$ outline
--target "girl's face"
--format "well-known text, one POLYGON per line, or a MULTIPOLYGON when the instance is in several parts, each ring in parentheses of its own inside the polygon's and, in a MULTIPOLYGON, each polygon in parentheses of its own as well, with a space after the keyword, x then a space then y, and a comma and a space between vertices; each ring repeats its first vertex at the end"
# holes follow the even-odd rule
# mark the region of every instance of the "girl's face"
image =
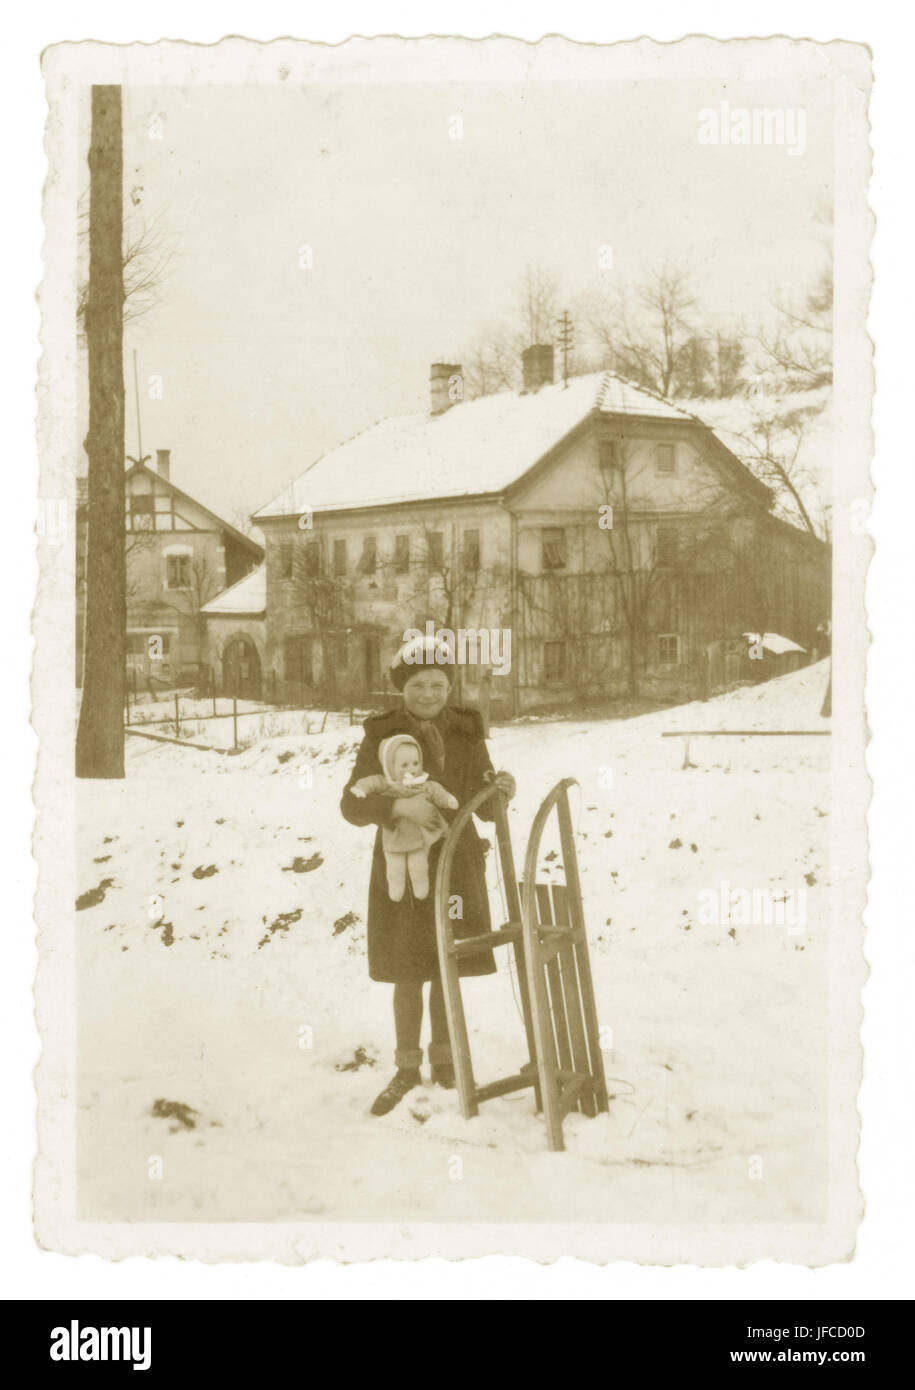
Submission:
POLYGON ((418 775, 422 770, 422 763, 417 749, 411 745, 402 745, 395 753, 392 764, 392 768, 395 781, 402 781, 406 775, 418 775))
POLYGON ((448 679, 443 671, 432 668, 418 670, 408 678, 403 687, 403 694, 405 706, 408 712, 421 719, 434 719, 445 706, 450 688, 448 679))

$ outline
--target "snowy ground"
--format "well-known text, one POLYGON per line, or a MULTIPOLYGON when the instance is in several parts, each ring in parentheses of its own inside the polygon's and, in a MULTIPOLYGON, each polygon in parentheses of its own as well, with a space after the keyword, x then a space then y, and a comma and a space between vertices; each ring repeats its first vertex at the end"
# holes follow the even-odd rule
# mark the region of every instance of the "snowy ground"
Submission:
MULTIPOLYGON (((818 715, 828 672, 824 664, 709 701, 620 721, 528 723, 493 730, 493 761, 515 773, 520 791, 510 810, 518 861, 536 804, 561 775, 578 777, 573 807, 600 1022, 613 1032, 605 1057, 612 1099, 609 1117, 566 1119, 567 1153, 550 1155, 530 1092, 488 1103, 470 1124, 460 1118, 455 1094, 426 1085, 383 1120, 367 1116, 369 1103, 391 1074, 390 988, 367 980, 363 923, 372 834, 344 824, 337 803, 361 730, 347 727, 265 736, 235 756, 130 738, 126 781, 80 783, 79 1018, 79 1216, 95 1220, 559 1220, 649 1222, 816 1220, 823 1216, 826 1001, 827 845, 830 739, 695 740, 684 772, 682 740, 659 737, 674 728, 828 728, 818 715), (806 929, 702 921, 702 895, 724 882, 736 889, 806 892, 806 929)), ((465 995, 478 1081, 504 1074, 523 1060, 522 1031, 506 955, 496 976, 466 983, 465 995)), ((489 864, 495 914, 502 915, 494 862, 489 864)))

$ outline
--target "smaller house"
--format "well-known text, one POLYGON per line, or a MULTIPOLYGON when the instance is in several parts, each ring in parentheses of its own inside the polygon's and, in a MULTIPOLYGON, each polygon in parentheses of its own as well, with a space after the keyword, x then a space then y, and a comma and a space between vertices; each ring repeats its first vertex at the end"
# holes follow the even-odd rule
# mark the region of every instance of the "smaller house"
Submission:
MULTIPOLYGON (((125 476, 125 539, 127 594, 127 675, 134 688, 198 680, 207 663, 207 630, 202 608, 228 586, 234 586, 260 564, 265 556, 261 546, 176 485, 171 478, 170 449, 158 449, 155 470, 144 463, 133 463, 125 476)), ((77 554, 76 632, 77 684, 82 680, 86 591, 86 560, 90 524, 87 490, 79 478, 77 489, 77 554)))
POLYGON ((206 622, 207 638, 206 661, 219 688, 226 693, 249 699, 258 698, 267 693, 262 688, 262 674, 265 664, 266 588, 266 566, 261 565, 206 604, 201 610, 206 622))

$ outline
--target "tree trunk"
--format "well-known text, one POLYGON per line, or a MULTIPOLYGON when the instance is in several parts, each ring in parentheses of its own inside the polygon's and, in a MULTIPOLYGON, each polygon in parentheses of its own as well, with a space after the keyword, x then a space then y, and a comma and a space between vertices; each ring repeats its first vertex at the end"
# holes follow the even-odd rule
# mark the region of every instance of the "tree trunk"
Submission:
POLYGON ((93 85, 90 152, 89 283, 84 327, 88 351, 89 425, 85 446, 88 457, 88 538, 84 681, 76 745, 77 777, 124 778, 124 707, 126 691, 126 610, 123 330, 122 130, 121 87, 93 85))

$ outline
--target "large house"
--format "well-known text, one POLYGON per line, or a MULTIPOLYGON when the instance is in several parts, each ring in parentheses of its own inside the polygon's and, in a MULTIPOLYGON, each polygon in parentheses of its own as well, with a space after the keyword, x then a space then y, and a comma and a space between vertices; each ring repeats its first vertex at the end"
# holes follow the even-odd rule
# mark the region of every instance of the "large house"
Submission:
MULTIPOLYGON (((151 681, 169 684, 195 680, 207 673, 206 620, 201 612, 209 600, 246 575, 263 561, 263 548, 176 486, 170 479, 170 450, 158 449, 155 470, 137 462, 125 473, 128 679, 140 689, 151 681)), ((85 601, 85 565, 89 522, 86 489, 79 488, 77 515, 77 684, 82 678, 85 601)))
POLYGON ((676 700, 706 692, 719 682, 757 675, 744 632, 777 632, 809 651, 829 608, 830 552, 825 544, 773 514, 773 495, 698 418, 606 371, 554 383, 552 346, 538 345, 523 353, 523 390, 463 401, 461 367, 443 362, 432 365, 430 413, 383 420, 318 459, 252 518, 267 538, 264 579, 236 587, 237 612, 221 615, 226 641, 244 637, 258 666, 287 698, 319 701, 370 699, 384 688, 383 667, 409 627, 496 631, 510 638, 510 668, 479 647, 459 673, 462 699, 488 698, 505 715, 577 697, 602 698, 635 692, 676 700))

